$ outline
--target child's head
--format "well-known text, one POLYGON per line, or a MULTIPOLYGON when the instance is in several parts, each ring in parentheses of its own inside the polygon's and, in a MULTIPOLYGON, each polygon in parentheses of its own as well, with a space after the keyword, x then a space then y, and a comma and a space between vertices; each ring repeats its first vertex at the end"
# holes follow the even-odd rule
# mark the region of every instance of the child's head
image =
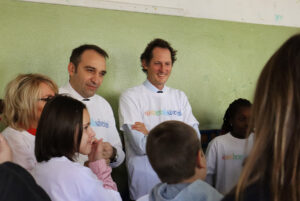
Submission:
POLYGON ((222 133, 226 133, 231 132, 231 133, 234 137, 241 138, 245 138, 248 130, 249 120, 251 116, 251 105, 252 105, 249 101, 245 99, 239 98, 231 103, 226 111, 223 119, 222 132, 222 133))
POLYGON ((201 145, 200 141, 197 136, 196 131, 190 126, 182 122, 178 121, 167 121, 160 124, 150 131, 147 141, 146 149, 149 160, 153 168, 158 175, 162 182, 165 182, 171 184, 180 183, 193 177, 199 177, 195 179, 204 179, 206 175, 206 163, 204 155, 201 149, 201 145))
POLYGON ((71 160, 73 160, 77 152, 88 155, 91 150, 91 144, 95 134, 89 126, 89 115, 84 104, 79 101, 67 96, 57 95, 46 104, 41 116, 36 133, 35 148, 35 154, 38 162, 47 161, 54 157, 59 157, 64 156, 71 160))

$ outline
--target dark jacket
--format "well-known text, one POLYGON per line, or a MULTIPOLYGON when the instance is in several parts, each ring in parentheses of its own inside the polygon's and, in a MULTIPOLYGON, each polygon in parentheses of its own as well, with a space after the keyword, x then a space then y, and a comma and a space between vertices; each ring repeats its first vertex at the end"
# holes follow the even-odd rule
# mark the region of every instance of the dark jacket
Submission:
MULTIPOLYGON (((268 189, 267 184, 259 183, 258 182, 246 188, 243 194, 242 199, 243 197, 242 201, 271 201, 270 192, 268 189)), ((230 193, 226 195, 222 201, 235 201, 235 187, 230 193)))
POLYGON ((25 170, 25 169, 18 165, 10 162, 0 164, 0 201, 20 201, 18 200, 27 201, 50 201, 50 199, 46 192, 37 184, 31 174, 25 170))

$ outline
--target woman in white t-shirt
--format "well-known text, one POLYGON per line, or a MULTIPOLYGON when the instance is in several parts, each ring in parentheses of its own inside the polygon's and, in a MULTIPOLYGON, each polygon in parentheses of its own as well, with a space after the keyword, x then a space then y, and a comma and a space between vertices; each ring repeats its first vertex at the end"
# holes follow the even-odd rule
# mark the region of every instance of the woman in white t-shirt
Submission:
POLYGON ((248 138, 247 136, 249 121, 251 114, 251 104, 248 100, 240 98, 232 102, 227 109, 223 119, 222 132, 224 135, 219 136, 213 139, 209 144, 206 152, 207 164, 207 174, 206 181, 218 190, 220 193, 224 194, 228 193, 237 182, 240 174, 242 170, 242 165, 246 156, 247 156, 253 143, 253 133, 248 138))
POLYGON ((79 101, 67 96, 59 95, 49 101, 46 105, 42 113, 37 129, 35 145, 35 153, 38 163, 34 171, 34 176, 38 184, 43 187, 53 201, 60 200, 85 201, 92 201, 97 200, 106 201, 121 200, 116 186, 111 177, 111 167, 107 165, 107 161, 103 159, 103 144, 102 140, 96 140, 94 132, 90 126, 90 117, 85 105, 79 101), (89 156, 88 168, 74 161, 79 153, 89 156))
POLYGON ((4 104, 3 119, 8 126, 2 133, 6 139, 12 150, 13 156, 12 161, 23 167, 28 171, 31 172, 36 164, 36 160, 34 154, 34 150, 35 134, 39 118, 44 107, 47 101, 51 99, 58 91, 56 84, 48 77, 40 74, 21 74, 9 82, 6 88, 4 100, 4 104))

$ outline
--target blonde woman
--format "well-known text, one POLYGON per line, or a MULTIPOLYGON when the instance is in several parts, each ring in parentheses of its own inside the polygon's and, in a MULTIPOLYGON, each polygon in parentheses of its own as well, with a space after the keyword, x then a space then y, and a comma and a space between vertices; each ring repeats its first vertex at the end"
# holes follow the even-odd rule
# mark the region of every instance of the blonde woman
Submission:
POLYGON ((35 133, 42 110, 47 101, 57 93, 58 89, 55 83, 45 76, 38 74, 20 74, 7 85, 4 100, 4 109, 3 114, 4 120, 8 126, 2 133, 5 137, 13 152, 13 162, 17 163, 30 172, 31 172, 35 165, 36 161, 34 154, 35 133))
POLYGON ((256 89, 252 113, 251 127, 255 129, 255 139, 253 147, 245 165, 236 188, 232 192, 224 198, 224 201, 229 201, 233 200, 238 201, 242 200, 247 201, 253 200, 258 201, 300 201, 300 96, 300 34, 297 34, 288 40, 274 53, 265 66, 259 78, 256 89))

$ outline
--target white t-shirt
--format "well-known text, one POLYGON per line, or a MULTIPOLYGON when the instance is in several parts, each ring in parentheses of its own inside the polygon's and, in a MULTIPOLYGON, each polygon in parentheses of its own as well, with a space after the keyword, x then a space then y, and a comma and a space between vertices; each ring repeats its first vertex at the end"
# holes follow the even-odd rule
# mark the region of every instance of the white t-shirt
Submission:
POLYGON ((252 147, 254 135, 252 133, 248 139, 241 139, 233 137, 229 132, 227 134, 219 136, 215 138, 210 142, 206 151, 207 171, 207 176, 206 181, 216 188, 220 193, 225 194, 227 193, 236 185, 242 170, 242 165, 245 159, 248 155, 252 147))
MULTIPOLYGON (((119 134, 116 128, 114 116, 111 107, 107 101, 99 95, 95 95, 89 98, 89 101, 82 101, 84 98, 73 89, 69 83, 65 86, 60 88, 59 91, 60 94, 67 94, 76 99, 84 103, 86 106, 90 115, 91 126, 95 133, 98 139, 102 138, 104 142, 108 142, 117 149, 117 161, 111 164, 112 167, 116 167, 120 165, 123 161, 125 157, 122 147, 122 145, 119 134)), ((88 160, 87 156, 80 154, 78 161, 82 164, 88 160)))
POLYGON ((4 130, 3 130, 2 134, 6 139, 12 150, 13 156, 13 162, 21 166, 31 173, 33 169, 37 163, 34 152, 35 142, 35 136, 31 134, 24 130, 23 131, 19 131, 14 129, 10 127, 8 127, 4 130))
POLYGON ((131 125, 137 122, 143 122, 148 130, 149 131, 160 123, 169 120, 176 120, 184 122, 192 126, 194 125, 198 125, 198 122, 193 115, 191 107, 185 93, 179 90, 170 88, 165 86, 162 93, 157 93, 150 89, 149 88, 150 81, 145 81, 143 85, 137 86, 126 90, 120 97, 119 107, 120 129, 125 131, 124 139, 125 138, 126 157, 127 167, 129 175, 130 198, 135 200, 144 195, 149 193, 153 186, 160 182, 159 178, 152 168, 145 151, 146 137, 141 133, 133 131, 134 132, 129 132, 125 125, 131 125))
POLYGON ((121 201, 121 198, 118 192, 113 190, 103 188, 103 184, 92 171, 90 168, 85 167, 78 163, 70 161, 70 160, 63 156, 64 157, 59 157, 51 158, 49 161, 45 162, 38 163, 35 168, 33 174, 36 181, 48 194, 52 201, 117 201, 121 201))

